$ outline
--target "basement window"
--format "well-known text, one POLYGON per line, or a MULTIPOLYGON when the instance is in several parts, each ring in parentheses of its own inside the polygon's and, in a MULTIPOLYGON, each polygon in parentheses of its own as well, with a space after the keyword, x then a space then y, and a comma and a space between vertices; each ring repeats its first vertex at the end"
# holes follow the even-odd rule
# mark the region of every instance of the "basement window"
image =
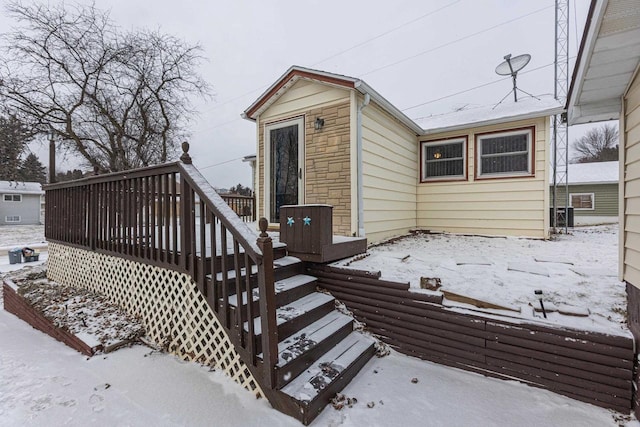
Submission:
POLYGON ((22 200, 22 195, 20 194, 4 194, 3 196, 3 200, 6 202, 21 202, 22 200))
POLYGON ((476 136, 477 167, 476 174, 478 179, 487 178, 506 178, 524 176, 534 176, 534 127, 523 129, 494 133, 480 134, 476 136))
POLYGON ((466 179, 466 165, 467 139, 464 137, 444 140, 430 141, 425 141, 421 142, 421 182, 451 180, 462 180, 466 179))
POLYGON ((577 210, 594 210, 595 206, 594 199, 594 193, 570 193, 570 206, 577 210))
POLYGON ((21 217, 18 215, 14 215, 12 216, 6 216, 5 218, 5 222, 10 223, 17 223, 21 222, 21 217))

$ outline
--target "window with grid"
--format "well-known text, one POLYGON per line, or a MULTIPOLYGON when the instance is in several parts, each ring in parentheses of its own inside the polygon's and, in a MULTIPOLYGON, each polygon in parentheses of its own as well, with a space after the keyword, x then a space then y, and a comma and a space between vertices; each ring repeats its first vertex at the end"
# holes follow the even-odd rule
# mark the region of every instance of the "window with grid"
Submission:
POLYGON ((21 222, 21 217, 17 215, 12 215, 14 216, 6 216, 5 218, 5 222, 10 223, 17 223, 21 222))
POLYGON ((22 200, 22 195, 20 194, 4 194, 3 200, 6 202, 21 202, 22 200))
POLYGON ((422 181, 429 181, 453 179, 465 179, 466 175, 465 171, 466 167, 466 137, 448 140, 422 142, 422 181))
POLYGON ((479 135, 477 139, 478 160, 477 165, 477 175, 479 178, 486 177, 506 177, 524 175, 533 175, 532 155, 533 145, 532 141, 533 135, 533 129, 526 129, 512 131, 479 135))
POLYGON ((570 193, 570 206, 575 209, 586 210, 594 210, 594 193, 570 193))

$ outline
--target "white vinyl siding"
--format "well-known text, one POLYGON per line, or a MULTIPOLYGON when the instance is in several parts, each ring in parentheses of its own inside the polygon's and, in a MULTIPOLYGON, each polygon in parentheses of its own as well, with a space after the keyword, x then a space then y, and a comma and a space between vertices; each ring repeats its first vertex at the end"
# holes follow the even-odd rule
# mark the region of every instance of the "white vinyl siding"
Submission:
POLYGON ((640 77, 637 73, 624 100, 624 115, 622 128, 624 132, 624 156, 623 209, 622 217, 623 223, 619 229, 625 234, 621 241, 622 245, 622 273, 623 279, 640 288, 640 77))
MULTIPOLYGON (((468 180, 462 181, 419 183, 417 194, 417 222, 418 228, 430 230, 484 235, 521 236, 540 238, 548 238, 549 229, 548 218, 549 198, 547 164, 548 159, 547 146, 549 127, 549 118, 539 118, 530 120, 468 129, 467 134, 468 141, 475 141, 476 135, 497 132, 503 132, 530 127, 534 127, 535 156, 533 176, 502 177, 498 179, 475 179, 476 156, 474 144, 469 144, 467 163, 468 180)), ((456 131, 433 136, 433 140, 460 136, 460 131, 456 131)))
POLYGON ((415 134, 372 102, 363 109, 362 129, 363 141, 363 186, 364 220, 366 236, 371 243, 388 237, 405 234, 411 229, 416 227, 416 187, 419 175, 419 145, 415 134))

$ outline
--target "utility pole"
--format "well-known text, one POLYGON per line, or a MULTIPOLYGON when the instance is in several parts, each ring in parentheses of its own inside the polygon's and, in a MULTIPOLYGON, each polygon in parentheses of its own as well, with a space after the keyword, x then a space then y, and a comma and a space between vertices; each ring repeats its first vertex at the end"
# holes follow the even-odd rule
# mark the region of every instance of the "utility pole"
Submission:
POLYGON ((52 184, 56 182, 56 168, 55 153, 54 132, 52 129, 50 133, 49 148, 49 183, 52 184))

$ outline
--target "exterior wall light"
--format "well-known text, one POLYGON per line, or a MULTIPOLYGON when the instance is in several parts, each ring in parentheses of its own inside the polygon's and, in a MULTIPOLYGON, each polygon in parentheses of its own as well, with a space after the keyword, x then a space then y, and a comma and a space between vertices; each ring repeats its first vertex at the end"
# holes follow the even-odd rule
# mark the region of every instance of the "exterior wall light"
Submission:
POLYGON ((324 120, 325 119, 317 117, 319 118, 316 118, 314 125, 315 130, 320 130, 323 128, 324 124, 324 120))

